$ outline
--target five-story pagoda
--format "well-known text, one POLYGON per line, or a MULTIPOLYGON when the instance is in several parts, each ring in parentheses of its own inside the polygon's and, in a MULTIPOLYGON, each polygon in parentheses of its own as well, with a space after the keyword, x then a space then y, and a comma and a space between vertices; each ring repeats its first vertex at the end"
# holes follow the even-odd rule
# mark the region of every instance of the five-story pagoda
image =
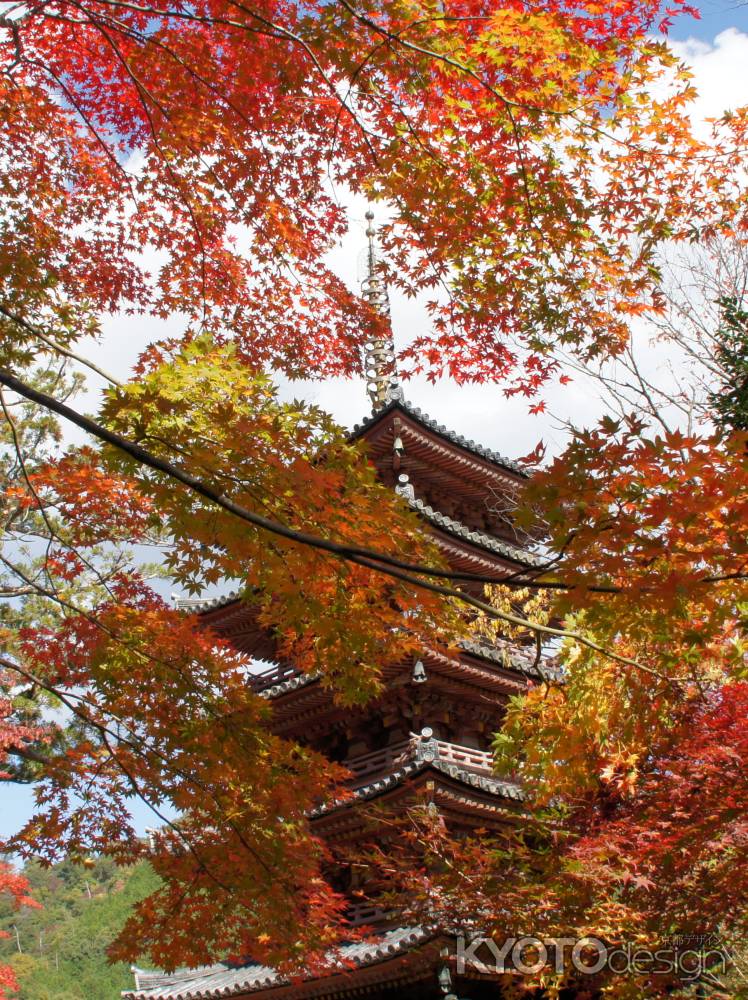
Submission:
MULTIPOLYGON (((315 748, 351 770, 353 795, 350 801, 321 807, 311 819, 315 832, 334 848, 359 840, 367 829, 361 803, 381 803, 396 809, 418 796, 454 830, 488 829, 522 820, 522 790, 493 776, 489 741, 500 725, 506 701, 539 674, 534 655, 515 645, 465 641, 454 655, 425 647, 413 661, 383 663, 383 693, 360 710, 342 709, 318 679, 276 659, 269 636, 259 633, 250 608, 233 595, 198 606, 202 622, 248 656, 273 662, 273 667, 250 678, 257 691, 272 704, 273 725, 277 733, 315 748)), ((453 433, 407 403, 394 375, 394 352, 390 334, 367 344, 368 391, 373 405, 372 415, 353 430, 352 437, 364 441, 381 481, 395 489, 424 520, 451 570, 493 579, 522 577, 539 559, 518 543, 508 512, 527 478, 521 466, 453 433)), ((166 974, 135 970, 136 989, 124 994, 125 1000, 204 1000, 221 997, 284 1000, 359 996, 429 1000, 447 996, 497 997, 496 980, 473 973, 457 976, 453 961, 454 941, 420 928, 400 926, 392 915, 357 901, 355 881, 348 876, 351 924, 373 929, 366 941, 343 946, 335 970, 291 982, 265 966, 223 964, 166 974)), ((370 213, 368 262, 364 296, 386 317, 388 312, 386 288, 379 277, 370 213)))

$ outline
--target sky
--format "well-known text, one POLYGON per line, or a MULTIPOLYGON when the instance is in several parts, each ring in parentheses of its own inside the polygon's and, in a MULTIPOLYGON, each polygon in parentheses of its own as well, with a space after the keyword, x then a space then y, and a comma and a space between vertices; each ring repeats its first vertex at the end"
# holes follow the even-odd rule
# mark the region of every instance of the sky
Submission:
POLYGON ((746 31, 748 27, 748 4, 742 0, 690 0, 691 5, 699 9, 700 17, 697 21, 694 17, 677 17, 670 31, 670 39, 680 41, 692 38, 711 44, 719 33, 728 28, 735 27, 746 31))
MULTIPOLYGON (((528 454, 542 438, 551 451, 558 450, 565 439, 559 421, 572 414, 577 423, 591 423, 601 410, 594 385, 578 381, 552 391, 549 398, 550 415, 530 416, 526 400, 507 400, 496 386, 458 387, 445 381, 432 385, 418 378, 405 386, 407 399, 451 429, 511 457, 528 454)), ((702 0, 702 19, 679 18, 671 32, 671 43, 678 54, 691 64, 699 97, 694 113, 701 118, 720 115, 724 110, 748 103, 748 5, 726 0, 702 0)), ((96 363, 124 378, 141 350, 150 341, 164 336, 163 327, 154 320, 119 316, 105 320, 103 342, 96 352, 96 363)), ((332 380, 283 386, 284 393, 318 403, 343 424, 350 427, 370 412, 363 380, 332 380)), ((334 267, 352 288, 360 288, 360 260, 365 244, 364 202, 351 204, 349 233, 330 256, 334 267)), ((391 295, 391 313, 395 340, 401 344, 428 323, 423 304, 395 294, 391 295)), ((0 837, 11 834, 31 812, 31 790, 5 786, 0 803, 0 837)), ((138 829, 157 823, 144 807, 133 809, 138 829)))

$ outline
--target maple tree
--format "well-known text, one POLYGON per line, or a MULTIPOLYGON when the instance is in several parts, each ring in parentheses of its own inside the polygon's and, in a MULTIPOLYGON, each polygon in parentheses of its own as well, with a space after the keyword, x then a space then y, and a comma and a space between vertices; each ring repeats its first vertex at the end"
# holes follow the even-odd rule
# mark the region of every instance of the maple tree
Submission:
POLYGON ((2 22, 4 161, 7 165, 3 323, 9 356, 39 348, 39 327, 63 346, 95 326, 98 310, 122 307, 185 315, 187 328, 231 336, 251 363, 272 363, 294 373, 349 373, 359 368, 363 308, 326 265, 324 255, 346 225, 326 178, 394 205, 397 213, 384 238, 393 280, 410 292, 445 289, 447 301, 434 300, 434 333, 415 340, 404 353, 412 368, 467 379, 515 378, 517 388, 528 392, 550 376, 549 345, 565 343, 587 354, 620 349, 627 337, 626 317, 658 305, 656 252, 661 243, 724 227, 738 212, 739 193, 728 172, 742 163, 743 118, 739 114, 717 125, 715 143, 696 140, 688 124, 688 76, 650 33, 673 16, 653 0, 581 4, 550 0, 541 5, 460 3, 447 16, 418 3, 203 3, 193 6, 122 2, 11 5, 2 22), (678 79, 661 98, 653 97, 653 83, 671 73, 678 79), (151 245, 162 254, 152 275, 140 253, 151 245))
MULTIPOLYGON (((30 523, 44 550, 5 564, 25 613, 4 631, 2 752, 38 779, 38 812, 11 843, 19 853, 47 858, 103 850, 125 863, 147 856, 165 887, 140 905, 115 953, 128 958, 145 946, 163 967, 209 960, 225 952, 288 962, 320 954, 341 934, 341 901, 321 878, 325 849, 312 837, 304 817, 320 799, 343 795, 340 768, 269 733, 264 705, 246 686, 243 662, 156 596, 135 553, 157 545, 171 576, 189 590, 232 579, 285 658, 322 678, 345 703, 377 693, 381 658, 414 651, 421 636, 448 642, 466 626, 454 608, 455 584, 404 505, 375 481, 363 455, 322 412, 278 401, 263 367, 292 376, 359 372, 363 345, 383 323, 330 269, 325 256, 347 227, 334 184, 393 206, 383 234, 386 279, 411 294, 430 294, 433 327, 402 351, 401 368, 465 380, 492 380, 531 397, 561 371, 559 346, 581 359, 615 356, 626 348, 631 317, 663 308, 658 253, 665 243, 743 234, 746 121, 741 111, 715 123, 710 140, 696 139, 689 126, 689 77, 653 32, 675 14, 654 1, 432 4, 199 0, 188 5, 117 0, 10 5, 0 19, 3 190, 0 218, 0 374, 7 417, 22 398, 78 423, 98 444, 47 455, 30 446, 10 419, 6 443, 18 482, 4 486, 10 554, 30 523), (183 334, 150 346, 132 382, 119 386, 85 352, 86 338, 99 333, 101 314, 116 309, 184 319, 183 334), (112 384, 96 420, 65 407, 65 389, 35 377, 34 365, 91 368, 112 384), (135 838, 127 803, 136 794, 163 816, 164 829, 150 845, 135 838), (41 696, 66 709, 64 727, 41 720, 41 696)), ((618 909, 606 888, 620 881, 649 893, 659 855, 634 828, 655 824, 670 794, 683 795, 689 760, 725 776, 743 738, 724 698, 742 698, 739 602, 745 574, 745 440, 721 428, 702 434, 654 433, 634 417, 581 433, 533 487, 519 525, 542 508, 554 557, 536 582, 544 596, 499 593, 463 599, 515 628, 528 628, 523 601, 534 633, 564 636, 565 685, 541 684, 510 710, 497 757, 518 768, 541 804, 554 794, 580 807, 570 859, 597 857, 575 911, 606 926, 644 926, 663 897, 618 909), (600 854, 603 843, 642 846, 636 858, 600 854)), ((515 857, 517 915, 538 913, 538 852, 525 845, 515 857)), ((685 837, 693 861, 710 848, 687 805, 669 848, 685 837)), ((731 815, 715 812, 731 851, 740 850, 731 815)), ((697 891, 682 878, 670 887, 685 907, 697 891)), ((567 901, 574 878, 556 889, 567 901)))
MULTIPOLYGON (((306 749, 271 735, 268 705, 247 683, 247 662, 157 597, 134 558, 98 580, 97 601, 85 600, 77 583, 97 562, 98 547, 127 544, 133 549, 155 534, 168 540, 164 557, 172 578, 191 590, 217 580, 234 579, 274 640, 276 654, 322 676, 344 702, 357 703, 377 693, 384 654, 406 656, 425 638, 449 634, 451 618, 438 599, 416 594, 365 565, 347 567, 329 552, 311 554, 295 541, 267 540, 265 533, 219 510, 114 450, 101 453, 83 448, 38 465, 15 490, 21 507, 65 528, 53 532, 45 556, 47 604, 58 605, 57 620, 32 620, 7 638, 6 681, 46 692, 71 715, 73 732, 46 760, 37 784, 37 813, 8 845, 22 855, 47 858, 103 852, 126 864, 145 857, 164 878, 164 888, 147 899, 122 933, 122 954, 132 958, 135 940, 164 965, 204 961, 227 949, 240 956, 266 941, 269 956, 279 959, 278 943, 296 942, 295 953, 308 958, 336 939, 342 903, 318 874, 324 851, 304 820, 316 803, 346 793, 338 786, 345 771, 306 749), (152 843, 136 837, 126 802, 135 795, 147 802, 166 827, 152 843), (215 937, 194 931, 214 912, 222 913, 215 937), (163 804, 179 809, 179 821, 170 821, 163 804)), ((362 452, 320 410, 278 402, 268 378, 251 371, 232 348, 195 341, 137 383, 111 390, 103 411, 110 425, 170 456, 189 453, 189 467, 215 483, 230 483, 234 503, 247 502, 295 527, 341 542, 384 548, 416 561, 434 561, 432 548, 413 515, 376 479, 362 452)), ((26 738, 18 727, 9 729, 7 752, 24 757, 26 738)))
MULTIPOLYGON (((388 875, 380 902, 399 906, 413 923, 494 937, 497 944, 529 934, 540 941, 577 942, 592 935, 608 949, 666 956, 688 955, 668 969, 653 961, 583 976, 571 960, 571 948, 522 975, 507 970, 502 987, 510 992, 541 987, 554 997, 567 988, 581 996, 604 995, 628 1000, 643 996, 737 996, 721 969, 735 942, 744 941, 747 915, 746 817, 748 797, 743 764, 746 738, 746 526, 748 494, 745 434, 713 430, 702 436, 659 436, 634 419, 625 424, 606 419, 595 431, 579 432, 565 453, 533 478, 527 514, 541 504, 555 557, 534 588, 491 585, 487 594, 497 608, 527 616, 540 625, 563 618, 568 635, 556 653, 556 670, 543 669, 541 680, 511 702, 493 747, 499 774, 523 785, 528 813, 519 824, 459 839, 416 802, 407 816, 386 817, 398 845, 371 845, 363 860, 388 875), (598 648, 578 642, 572 632, 597 640, 598 648)), ((489 638, 527 635, 527 627, 484 619, 479 630, 489 638)))
MULTIPOLYGON (((563 617, 567 629, 595 638, 606 655, 569 635, 556 654, 564 677, 548 676, 511 704, 494 745, 499 771, 521 781, 536 812, 528 829, 507 833, 504 839, 455 843, 446 831, 422 821, 406 836, 399 888, 425 919, 432 898, 443 900, 445 922, 453 905, 466 925, 475 927, 474 914, 503 941, 507 932, 576 940, 593 933, 611 948, 627 944, 671 955, 674 936, 714 942, 714 951, 746 935, 745 818, 748 805, 741 764, 746 733, 745 695, 746 525, 748 494, 745 433, 719 423, 730 406, 718 405, 711 426, 700 423, 690 434, 664 430, 668 419, 603 419, 596 429, 576 432, 565 451, 532 479, 522 519, 541 509, 551 548, 541 590, 491 588, 492 601, 504 609, 516 600, 540 622, 563 617), (415 849, 428 857, 426 866, 413 863, 415 849)), ((690 979, 681 968, 667 974, 629 967, 626 975, 600 975, 595 984, 611 997, 733 995, 721 976, 704 968, 690 979)), ((545 967, 527 978, 555 991, 573 983, 584 991, 567 956, 560 973, 545 967)), ((703 405, 734 398, 718 394, 697 374, 703 405)), ((504 624, 485 621, 483 632, 502 634, 504 624)))
MULTIPOLYGON (((397 849, 372 847, 365 859, 390 876, 381 900, 402 908, 407 920, 426 926, 455 928, 501 943, 524 938, 546 943, 552 958, 518 974, 509 961, 500 986, 512 997, 541 987, 545 995, 610 996, 624 1000, 656 996, 729 998, 743 995, 740 985, 731 988, 723 972, 734 942, 742 942, 745 928, 746 783, 744 774, 746 682, 737 681, 709 694, 703 703, 696 699, 682 705, 668 730, 661 731, 642 762, 635 795, 618 794, 624 784, 607 775, 607 791, 595 798, 578 791, 526 816, 520 827, 456 840, 417 802, 406 817, 390 818, 390 830, 397 830, 397 849), (571 962, 571 946, 592 938, 618 956, 618 962, 590 977, 571 962), (677 965, 678 939, 687 957, 677 965), (624 957, 640 953, 638 966, 624 957)), ((492 967, 491 952, 477 950, 476 958, 492 967)), ((581 963, 593 966, 600 953, 597 949, 581 963)), ((530 967, 537 961, 530 951, 523 961, 530 967)))
MULTIPOLYGON (((0 892, 12 899, 14 905, 19 908, 23 906, 38 906, 28 893, 29 888, 27 879, 15 872, 12 866, 6 862, 0 862, 0 892)), ((0 996, 4 1000, 8 1000, 15 994, 18 987, 18 983, 12 969, 4 965, 0 965, 0 996)), ((1 931, 0 936, 7 936, 7 931, 1 931)))
MULTIPOLYGON (((560 967, 541 961, 519 986, 517 973, 507 972, 501 985, 510 995, 540 986, 552 996, 569 987, 578 995, 735 997, 744 995, 742 973, 725 977, 722 967, 746 934, 746 791, 744 777, 746 647, 746 436, 740 420, 743 382, 743 312, 733 291, 743 278, 740 253, 725 259, 736 269, 727 288, 713 285, 712 323, 699 311, 697 339, 686 326, 663 325, 665 336, 698 353, 698 365, 678 369, 677 392, 658 391, 632 359, 628 383, 611 374, 610 394, 622 418, 606 417, 592 430, 573 429, 565 451, 534 476, 521 504, 510 511, 522 529, 541 519, 549 542, 548 559, 532 587, 519 583, 488 586, 486 595, 496 608, 544 626, 562 619, 568 636, 556 653, 556 667, 511 704, 494 744, 498 772, 522 783, 531 812, 518 828, 458 840, 425 809, 386 820, 399 834, 399 851, 373 844, 368 861, 390 874, 384 900, 401 906, 414 923, 492 935, 499 946, 513 935, 574 943, 592 934, 611 951, 686 957, 666 971, 662 963, 625 964, 625 974, 578 975, 566 947, 560 967), (578 642, 572 632, 597 640, 598 648, 578 642), (677 431, 677 415, 686 415, 690 431, 677 431)), ((524 623, 482 618, 477 627, 488 638, 525 639, 535 631, 524 623)))
MULTIPOLYGON (((18 718, 12 701, 4 692, 17 686, 17 677, 0 668, 0 718, 0 758, 5 758, 8 748, 25 744, 37 744, 45 738, 44 726, 30 725, 18 718)), ((3 860, 0 864, 0 892, 5 897, 10 897, 15 907, 30 906, 37 906, 29 894, 29 888, 27 880, 16 872, 10 863, 3 860)), ((18 984, 12 969, 4 965, 0 965, 0 996, 5 1000, 15 994, 18 984)), ((10 776, 9 772, 0 773, 0 780, 7 780, 10 776)), ((7 932, 0 930, 0 935, 7 936, 7 932)))

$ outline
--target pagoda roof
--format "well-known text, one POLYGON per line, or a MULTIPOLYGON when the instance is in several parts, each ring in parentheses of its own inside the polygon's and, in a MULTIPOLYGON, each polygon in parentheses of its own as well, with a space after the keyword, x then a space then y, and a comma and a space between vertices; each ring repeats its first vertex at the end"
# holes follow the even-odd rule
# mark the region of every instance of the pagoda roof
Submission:
POLYGON ((511 473, 524 479, 530 478, 528 471, 517 462, 502 455, 450 430, 444 425, 439 423, 419 408, 414 406, 398 395, 390 400, 385 406, 377 409, 361 423, 355 425, 350 436, 353 441, 363 436, 393 411, 399 411, 431 433, 436 435, 445 441, 511 473))
MULTIPOLYGON (((471 529, 457 520, 442 513, 419 499, 407 496, 405 498, 412 509, 417 511, 434 526, 462 540, 493 553, 522 566, 537 567, 543 564, 543 558, 520 547, 480 531, 471 529)), ((398 491, 402 497, 402 491, 398 491)))
MULTIPOLYGON (((417 512, 428 524, 461 543, 465 543, 473 549, 476 558, 489 561, 498 582, 502 571, 511 572, 506 563, 537 570, 544 562, 543 557, 528 550, 479 530, 472 529, 458 520, 447 515, 421 500, 408 495, 398 488, 397 492, 413 511, 417 512), (497 569, 496 557, 499 561, 497 569)), ((180 599, 178 605, 181 609, 201 613, 229 604, 240 595, 235 591, 223 597, 202 601, 194 598, 180 599)))
MULTIPOLYGON (((457 659, 425 648, 420 655, 432 683, 440 690, 448 692, 462 703, 469 703, 484 710, 489 702, 498 714, 506 696, 523 693, 527 687, 522 674, 503 663, 500 658, 488 660, 472 652, 465 655, 470 659, 457 659), (494 696, 485 701, 487 692, 494 696)), ((281 668, 275 676, 271 674, 260 675, 261 683, 256 689, 258 694, 273 703, 273 728, 280 733, 289 734, 310 731, 329 724, 332 719, 340 719, 347 713, 335 701, 329 688, 321 683, 321 678, 314 674, 284 675, 281 668)), ((397 690, 401 690, 401 683, 410 680, 413 668, 412 661, 389 665, 386 672, 387 680, 394 682, 397 690)), ((375 710, 382 702, 391 698, 392 687, 388 686, 386 691, 369 707, 375 710)))
POLYGON ((448 823, 454 823, 458 827, 485 830, 513 826, 531 816, 525 794, 519 786, 484 773, 476 773, 456 763, 436 758, 413 760, 393 771, 351 791, 351 795, 321 806, 308 815, 314 830, 329 843, 355 841, 370 836, 372 818, 360 807, 369 802, 393 809, 399 815, 403 815, 403 808, 424 797, 448 823))
MULTIPOLYGON (((536 664, 536 658, 534 654, 520 652, 515 645, 510 651, 511 668, 529 677, 542 680, 551 679, 555 681, 561 681, 563 677, 562 673, 556 662, 550 661, 548 657, 541 658, 540 665, 536 664)), ((498 648, 475 640, 464 639, 459 642, 459 648, 469 654, 499 665, 506 666, 506 662, 502 649, 507 647, 498 648)))
MULTIPOLYGON (((501 649, 478 641, 465 639, 458 642, 458 647, 470 656, 488 662, 501 668, 506 671, 515 671, 533 679, 561 681, 562 676, 557 666, 544 658, 539 666, 535 664, 535 655, 520 652, 514 646, 507 658, 501 649)), ((281 696, 318 681, 321 675, 316 672, 294 674, 275 683, 269 684, 258 692, 263 698, 272 699, 281 696)), ((459 661, 453 661, 458 663, 470 674, 470 666, 459 661)), ((424 651, 424 656, 440 656, 434 651, 424 651)))
POLYGON ((519 785, 484 774, 479 774, 457 764, 437 758, 433 759, 413 759, 395 770, 353 790, 351 799, 323 805, 314 810, 309 816, 314 819, 331 813, 339 809, 352 806, 358 801, 366 801, 374 799, 403 785, 411 779, 429 770, 438 772, 457 782, 476 790, 500 798, 520 802, 525 802, 525 795, 519 785))
MULTIPOLYGON (((561 675, 557 667, 544 657, 539 668, 535 663, 535 655, 520 651, 516 646, 508 647, 506 643, 499 647, 477 640, 463 639, 458 641, 457 647, 469 655, 535 679, 544 680, 548 678, 560 681, 561 675), (509 651, 508 659, 505 650, 509 651)), ((240 604, 242 595, 240 591, 233 591, 226 595, 203 600, 192 599, 175 601, 177 607, 198 614, 204 614, 227 607, 234 603, 240 604)), ((319 674, 313 672, 294 674, 261 690, 263 697, 272 698, 289 692, 319 679, 319 674)))
MULTIPOLYGON (((476 692, 494 691, 498 694, 518 694, 525 690, 524 677, 542 680, 562 681, 562 677, 554 663, 544 660, 539 668, 535 666, 535 656, 511 649, 511 663, 499 650, 477 642, 465 640, 460 645, 467 659, 456 659, 430 649, 424 649, 420 655, 429 672, 440 684, 452 689, 457 685, 463 698, 477 697, 476 692)), ((274 703, 276 723, 284 730, 312 718, 317 721, 325 711, 334 713, 336 709, 328 689, 321 684, 321 676, 318 672, 302 673, 285 673, 280 669, 276 672, 267 671, 265 675, 255 675, 260 682, 255 688, 261 697, 274 703)), ((410 675, 412 664, 392 664, 387 676, 410 675)))
POLYGON ((192 612, 196 614, 203 614, 213 610, 226 607, 235 602, 240 602, 243 592, 240 590, 232 590, 226 594, 217 596, 212 598, 175 598, 174 602, 176 609, 192 612))
MULTIPOLYGON (((293 986, 293 982, 270 967, 255 963, 238 966, 225 963, 216 964, 189 970, 181 970, 168 974, 134 968, 135 990, 122 992, 123 1000, 214 1000, 214 998, 237 997, 266 990, 293 986)), ((305 995, 309 995, 309 984, 314 981, 325 981, 326 993, 335 992, 334 981, 338 981, 340 991, 344 990, 357 971, 387 962, 434 938, 436 933, 420 928, 399 927, 385 932, 372 941, 346 944, 330 954, 330 969, 320 974, 304 977, 305 995)))

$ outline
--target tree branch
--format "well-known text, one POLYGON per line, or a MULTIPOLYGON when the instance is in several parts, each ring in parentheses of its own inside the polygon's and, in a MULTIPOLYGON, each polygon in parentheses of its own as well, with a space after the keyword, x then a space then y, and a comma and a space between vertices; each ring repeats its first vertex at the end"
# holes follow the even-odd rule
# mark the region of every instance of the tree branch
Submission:
POLYGON ((48 395, 28 385, 10 373, 0 370, 0 383, 28 399, 52 410, 93 436, 127 454, 141 464, 162 473, 186 486, 193 492, 244 521, 292 542, 325 551, 340 559, 353 562, 407 583, 417 588, 465 603, 496 619, 545 635, 571 639, 609 658, 663 679, 668 680, 651 668, 608 650, 581 634, 542 625, 520 617, 499 611, 487 603, 454 588, 419 579, 411 573, 443 577, 453 575, 447 572, 410 564, 375 551, 341 544, 293 529, 248 510, 195 477, 48 395))

